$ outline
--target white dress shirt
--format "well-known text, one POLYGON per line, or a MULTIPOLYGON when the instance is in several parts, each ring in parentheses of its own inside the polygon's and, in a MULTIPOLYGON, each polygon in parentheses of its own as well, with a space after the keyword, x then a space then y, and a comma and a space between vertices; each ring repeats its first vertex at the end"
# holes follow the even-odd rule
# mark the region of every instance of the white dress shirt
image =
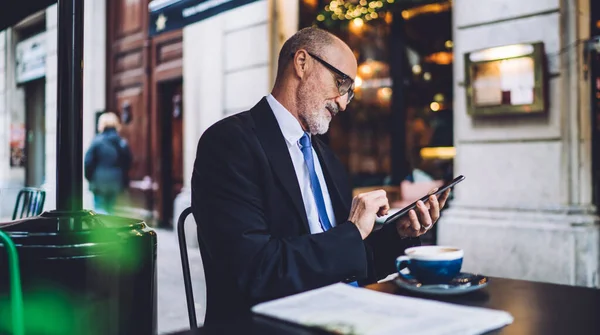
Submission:
MULTIPOLYGON (((305 162, 303 154, 300 148, 299 140, 303 136, 304 132, 298 120, 279 102, 270 94, 266 98, 272 110, 284 137, 288 148, 299 184, 311 234, 323 232, 319 219, 318 211, 311 187, 309 172, 305 162)), ((316 174, 323 192, 323 196, 328 217, 333 228, 336 224, 332 203, 318 156, 313 147, 312 149, 316 174)))

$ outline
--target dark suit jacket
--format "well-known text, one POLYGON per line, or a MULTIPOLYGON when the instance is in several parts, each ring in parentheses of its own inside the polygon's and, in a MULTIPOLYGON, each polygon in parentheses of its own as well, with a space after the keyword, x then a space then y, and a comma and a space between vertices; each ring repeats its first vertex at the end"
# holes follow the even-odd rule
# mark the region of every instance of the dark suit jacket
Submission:
POLYGON ((198 227, 198 232, 207 283, 207 311, 205 324, 246 313, 256 303, 297 293, 342 281, 347 282, 358 280, 360 285, 370 283, 395 272, 395 258, 404 252, 405 248, 420 244, 419 239, 400 239, 393 224, 372 233, 364 242, 356 226, 347 221, 352 199, 347 176, 342 165, 327 146, 315 136, 312 141, 323 170, 338 225, 324 233, 311 235, 297 178, 284 138, 265 97, 250 110, 223 119, 206 130, 199 141, 192 179, 192 208, 198 227))

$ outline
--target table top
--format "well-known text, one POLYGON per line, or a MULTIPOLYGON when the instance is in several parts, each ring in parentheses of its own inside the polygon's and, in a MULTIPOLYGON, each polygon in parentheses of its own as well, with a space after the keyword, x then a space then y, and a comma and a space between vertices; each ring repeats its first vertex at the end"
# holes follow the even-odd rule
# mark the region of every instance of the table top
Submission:
MULTIPOLYGON (((468 306, 473 306, 508 311, 514 318, 514 323, 489 334, 513 335, 511 334, 543 334, 547 335, 558 334, 600 334, 600 290, 588 288, 492 277, 487 287, 478 291, 458 296, 423 296, 403 290, 391 281, 365 286, 369 289, 392 294, 431 299, 468 306)), ((302 327, 260 316, 255 316, 250 319, 238 320, 229 324, 210 328, 203 327, 197 330, 191 330, 175 333, 172 335, 219 334, 238 333, 255 334, 327 334, 321 330, 302 327)))

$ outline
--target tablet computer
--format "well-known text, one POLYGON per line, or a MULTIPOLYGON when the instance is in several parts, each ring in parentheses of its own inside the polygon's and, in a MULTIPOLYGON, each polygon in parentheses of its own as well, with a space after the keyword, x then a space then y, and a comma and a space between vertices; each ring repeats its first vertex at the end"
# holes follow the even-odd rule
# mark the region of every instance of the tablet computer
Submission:
POLYGON ((431 194, 426 195, 422 197, 418 200, 396 212, 390 215, 389 217, 385 218, 384 224, 390 223, 394 221, 400 217, 407 214, 410 210, 415 208, 418 201, 420 200, 424 202, 428 200, 429 196, 434 195, 438 196, 447 190, 453 187, 457 184, 463 181, 465 178, 462 174, 457 177, 441 187, 435 192, 431 194))

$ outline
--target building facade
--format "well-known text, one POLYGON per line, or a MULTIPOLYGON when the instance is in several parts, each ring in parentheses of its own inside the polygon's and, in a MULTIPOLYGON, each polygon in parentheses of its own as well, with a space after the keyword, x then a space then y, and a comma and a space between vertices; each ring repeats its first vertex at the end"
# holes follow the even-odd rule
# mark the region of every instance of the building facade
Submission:
MULTIPOLYGON (((466 249, 464 270, 499 276, 583 286, 600 286, 600 239, 592 164, 599 154, 593 152, 592 137, 599 133, 593 123, 592 92, 591 63, 587 48, 593 26, 591 2, 586 0, 566 1, 551 0, 523 2, 498 0, 486 2, 460 0, 452 2, 453 79, 452 84, 454 162, 453 174, 464 174, 468 179, 455 189, 454 197, 439 223, 437 243, 455 245, 466 249), (499 118, 479 119, 468 115, 464 57, 466 53, 486 48, 541 41, 545 46, 547 101, 544 113, 538 116, 511 115, 499 118)), ((206 127, 230 113, 248 108, 270 89, 277 51, 283 40, 294 32, 294 17, 299 17, 299 9, 294 5, 278 12, 277 2, 262 2, 184 28, 184 90, 195 97, 186 101, 186 109, 198 110, 201 116, 185 125, 185 184, 190 181, 197 140, 206 127), (238 14, 254 21, 246 30, 241 24, 231 28, 229 18, 239 24, 238 14), (203 50, 196 40, 210 41, 211 51, 203 50), (286 26, 281 27, 282 15, 286 15, 286 26), (211 94, 219 99, 206 99, 211 94), (271 46, 263 43, 271 39, 271 46)), ((189 183, 177 199, 176 212, 189 205, 189 183)))
MULTIPOLYGON (((451 142, 442 145, 451 151, 452 173, 468 178, 455 189, 454 196, 438 225, 436 243, 456 245, 465 249, 464 270, 498 276, 586 286, 600 286, 600 236, 597 212, 599 199, 598 146, 593 139, 600 139, 600 109, 594 97, 600 87, 595 76, 600 72, 600 63, 590 38, 600 34, 598 8, 589 0, 488 0, 459 0, 451 1, 404 1, 413 10, 399 16, 408 22, 412 14, 437 10, 419 7, 433 4, 451 11, 451 38, 444 46, 448 50, 427 64, 445 65, 451 53, 450 89, 443 99, 431 98, 427 104, 428 112, 436 112, 445 104, 451 111, 451 142), (480 119, 468 113, 469 78, 465 75, 465 54, 487 48, 541 41, 544 47, 547 100, 544 113, 529 116, 517 115, 480 119)), ((95 134, 95 117, 104 110, 116 111, 124 121, 123 133, 134 149, 134 166, 130 174, 129 202, 122 204, 122 212, 168 226, 191 202, 190 186, 198 139, 209 126, 226 116, 250 108, 273 87, 278 52, 284 41, 301 27, 311 23, 332 1, 257 0, 160 34, 149 33, 170 26, 174 19, 150 20, 148 0, 86 0, 85 7, 84 65, 84 150, 95 134)), ((0 144, 0 190, 15 190, 30 183, 48 188, 47 210, 54 208, 55 153, 56 149, 56 5, 23 24, 0 33, 0 144), (45 67, 44 77, 22 83, 16 81, 17 43, 44 33, 45 67), (18 166, 19 151, 28 140, 45 150, 35 156, 39 164, 32 167, 18 166), (44 106, 43 121, 28 116, 44 106), (34 142, 41 126, 44 141, 34 142), (37 125, 30 140, 27 125, 37 125)), ((408 98, 401 98, 402 85, 384 81, 383 91, 392 102, 391 110, 402 119, 400 131, 415 132, 416 123, 406 122, 408 98)), ((401 51, 404 71, 427 80, 425 65, 415 63, 411 52, 401 51)), ((394 152, 403 151, 407 141, 401 140, 384 151, 383 165, 394 171, 394 152)), ((336 132, 329 140, 342 159, 350 149, 335 144, 350 140, 336 132)), ((194 224, 187 223, 189 245, 196 245, 194 224)), ((364 159, 348 157, 348 167, 359 166, 364 159)), ((85 207, 91 208, 90 194, 86 192, 85 207)), ((13 199, 4 191, 1 199, 13 199)), ((391 45, 388 39, 374 42, 391 45)), ((393 18, 382 29, 393 26, 393 18)))
POLYGON ((455 97, 455 170, 468 177, 456 190, 456 196, 439 225, 439 243, 457 245, 465 249, 465 270, 485 273, 489 275, 585 286, 599 286, 600 242, 597 209, 593 195, 592 162, 596 154, 592 153, 592 134, 599 130, 593 129, 591 85, 596 85, 590 75, 590 58, 585 46, 590 37, 591 17, 590 0, 488 1, 460 0, 454 2, 453 30, 455 45, 454 81, 455 97), (546 114, 538 117, 515 116, 480 120, 467 115, 464 53, 485 48, 531 42, 544 42, 547 65, 548 100, 546 114))

